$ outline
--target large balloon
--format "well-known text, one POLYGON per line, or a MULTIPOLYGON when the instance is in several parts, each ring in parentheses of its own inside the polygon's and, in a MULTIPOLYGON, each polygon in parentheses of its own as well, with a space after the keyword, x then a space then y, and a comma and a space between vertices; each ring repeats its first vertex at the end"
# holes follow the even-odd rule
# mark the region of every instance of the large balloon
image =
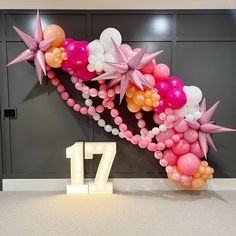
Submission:
POLYGON ((154 76, 157 81, 162 81, 167 79, 170 75, 170 70, 168 66, 164 64, 157 64, 155 67, 154 72, 154 76))
POLYGON ((181 79, 177 77, 171 77, 166 81, 170 88, 177 88, 182 89, 184 85, 181 79))
POLYGON ((76 41, 69 44, 66 51, 68 59, 73 65, 80 66, 86 63, 88 59, 88 51, 84 42, 76 41))
POLYGON ((100 38, 101 43, 106 51, 110 51, 114 49, 114 45, 113 44, 112 39, 119 45, 121 45, 122 39, 120 32, 117 29, 113 28, 107 28, 101 33, 100 38))
POLYGON ((43 32, 43 37, 45 40, 49 39, 53 39, 53 38, 55 39, 51 45, 52 46, 56 47, 60 47, 62 43, 65 39, 65 33, 63 29, 59 26, 54 24, 51 24, 47 26, 43 32))
POLYGON ((184 174, 185 175, 189 176, 194 175, 199 171, 200 166, 200 162, 199 158, 195 155, 191 153, 188 153, 180 157, 179 158, 177 162, 177 166, 180 172, 184 174))

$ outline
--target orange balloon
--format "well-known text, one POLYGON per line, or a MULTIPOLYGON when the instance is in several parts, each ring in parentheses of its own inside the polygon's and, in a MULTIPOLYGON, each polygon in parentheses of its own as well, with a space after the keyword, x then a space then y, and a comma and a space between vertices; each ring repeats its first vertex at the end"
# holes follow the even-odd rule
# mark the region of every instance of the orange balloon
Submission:
POLYGON ((149 106, 150 106, 154 105, 152 104, 152 100, 150 98, 146 98, 145 100, 145 104, 149 106))
POLYGON ((128 103, 127 107, 129 111, 135 113, 137 112, 142 108, 134 103, 128 103))
POLYGON ((152 94, 150 90, 146 90, 148 91, 145 91, 145 96, 146 98, 150 98, 152 94))
POLYGON ((132 98, 133 97, 136 90, 137 89, 133 86, 130 86, 126 91, 126 96, 130 98, 132 98))
POLYGON ((156 93, 154 92, 151 96, 152 101, 158 101, 160 98, 160 96, 156 93))
POLYGON ((54 53, 55 51, 58 52, 57 49, 60 51, 60 49, 53 47, 49 49, 48 49, 45 54, 45 60, 47 64, 51 67, 55 68, 59 68, 61 66, 62 58, 57 57, 58 54, 54 53))
POLYGON ((143 92, 142 91, 139 91, 135 92, 135 93, 133 97, 133 100, 135 104, 139 105, 143 105, 145 101, 145 97, 143 92))
POLYGON ((208 162, 206 161, 201 161, 201 165, 205 167, 209 166, 208 165, 208 162))
POLYGON ((50 39, 54 38, 55 39, 52 43, 51 46, 57 47, 61 47, 60 46, 65 39, 65 33, 63 29, 59 26, 54 24, 51 24, 47 26, 43 32, 43 37, 46 41, 46 39, 50 39))
POLYGON ((151 111, 153 108, 152 107, 145 104, 142 106, 142 108, 143 110, 149 112, 147 111, 151 111))
POLYGON ((208 166, 207 165, 205 173, 209 176, 209 175, 213 174, 214 171, 213 168, 212 168, 208 166))
POLYGON ((193 178, 192 184, 192 188, 195 189, 201 189, 202 188, 204 184, 204 180, 200 178, 195 178, 194 180, 193 178))
POLYGON ((204 174, 205 172, 205 167, 204 166, 200 166, 199 172, 200 174, 204 174))

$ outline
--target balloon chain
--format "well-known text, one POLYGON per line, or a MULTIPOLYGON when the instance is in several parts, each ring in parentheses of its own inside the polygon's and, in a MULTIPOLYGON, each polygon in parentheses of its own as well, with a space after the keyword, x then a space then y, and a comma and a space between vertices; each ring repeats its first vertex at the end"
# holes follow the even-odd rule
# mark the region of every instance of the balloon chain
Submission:
MULTIPOLYGON (((138 125, 140 129, 140 134, 133 135, 121 118, 117 109, 114 108, 114 102, 115 95, 120 93, 120 87, 118 86, 108 89, 108 88, 104 81, 100 81, 100 86, 99 91, 94 88, 90 88, 75 76, 71 75, 71 81, 74 85, 76 89, 82 92, 82 95, 85 100, 85 106, 81 106, 80 104, 76 103, 74 99, 70 98, 69 94, 58 78, 55 77, 55 73, 47 66, 47 75, 49 79, 51 79, 52 84, 57 87, 57 91, 61 94, 61 98, 65 101, 69 107, 73 107, 74 111, 79 112, 84 115, 91 115, 95 121, 97 121, 99 126, 104 128, 105 132, 110 132, 114 135, 119 135, 120 138, 125 138, 133 144, 138 145, 141 149, 147 148, 149 151, 154 152, 155 159, 159 159, 160 166, 164 166, 169 178, 183 185, 181 187, 190 188, 191 186, 192 176, 187 176, 180 173, 177 169, 167 164, 169 163, 163 158, 163 152, 166 148, 170 148, 174 144, 178 143, 182 137, 182 134, 174 134, 163 142, 158 141, 157 136, 159 133, 163 133, 169 128, 173 128, 173 123, 177 118, 171 109, 166 109, 165 113, 158 115, 155 119, 159 120, 160 127, 155 127, 150 130, 146 129, 146 122, 142 119, 143 115, 142 112, 135 113, 135 117, 138 121, 138 125), (111 125, 105 123, 105 120, 101 118, 100 114, 104 112, 105 108, 109 109, 111 115, 114 119, 114 123, 119 127, 113 129, 111 125), (90 97, 98 97, 103 99, 102 104, 94 107, 90 97), (151 141, 155 136, 157 140, 157 144, 151 141)), ((207 167, 206 163, 202 160, 202 167, 205 168, 207 167)), ((212 179, 212 174, 207 177, 212 179)))

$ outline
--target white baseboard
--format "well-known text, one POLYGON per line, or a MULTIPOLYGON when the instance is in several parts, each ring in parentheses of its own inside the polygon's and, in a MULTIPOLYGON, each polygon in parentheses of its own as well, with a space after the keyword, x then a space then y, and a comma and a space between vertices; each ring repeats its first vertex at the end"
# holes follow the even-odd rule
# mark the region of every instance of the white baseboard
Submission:
MULTIPOLYGON (((3 179, 3 191, 65 191, 66 185, 70 183, 70 179, 3 179)), ((175 184, 170 182, 168 179, 160 178, 116 178, 109 180, 113 182, 114 187, 114 191, 145 191, 166 190, 180 190, 175 184)), ((215 179, 208 181, 204 189, 205 190, 236 190, 236 178, 221 178, 219 179, 215 179)), ((88 182, 88 179, 84 180, 88 182)))

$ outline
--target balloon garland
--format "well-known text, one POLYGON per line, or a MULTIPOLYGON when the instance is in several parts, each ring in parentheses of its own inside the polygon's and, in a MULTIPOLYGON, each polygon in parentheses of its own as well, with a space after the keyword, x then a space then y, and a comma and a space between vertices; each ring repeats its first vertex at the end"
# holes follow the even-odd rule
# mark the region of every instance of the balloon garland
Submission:
POLYGON ((14 26, 15 30, 28 48, 7 65, 9 65, 33 59, 40 84, 44 73, 56 88, 61 97, 69 107, 83 115, 90 115, 105 131, 128 141, 142 149, 148 149, 165 169, 169 179, 185 189, 201 189, 207 180, 213 178, 214 169, 208 165, 207 161, 201 158, 207 158, 208 146, 216 150, 211 134, 224 132, 235 131, 215 124, 211 119, 219 103, 219 101, 209 109, 206 109, 206 98, 202 99, 202 92, 197 86, 185 86, 179 77, 170 77, 170 70, 168 66, 162 63, 157 64, 155 58, 160 55, 162 51, 151 54, 146 53, 146 48, 142 49, 138 48, 132 49, 128 44, 122 44, 122 38, 120 32, 113 28, 107 28, 101 33, 100 38, 91 42, 83 41, 76 41, 71 38, 66 38, 64 30, 60 26, 52 24, 42 29, 39 11, 37 11, 34 34, 33 38, 14 26), (74 85, 75 89, 82 93, 84 99, 85 107, 75 101, 55 74, 55 68, 60 68, 71 75, 71 81, 74 85), (114 101, 118 94, 120 98, 120 104, 126 101, 128 110, 135 115, 140 133, 134 134, 120 115, 114 101), (146 129, 146 122, 143 116, 143 112, 153 112, 153 119, 156 125, 150 129, 146 129), (105 110, 109 111, 115 126, 106 123, 102 116, 105 110), (102 102, 95 106, 93 98, 99 98, 102 102), (94 81, 94 87, 89 87, 86 81, 94 81), (99 84, 98 90, 95 85, 99 84))

